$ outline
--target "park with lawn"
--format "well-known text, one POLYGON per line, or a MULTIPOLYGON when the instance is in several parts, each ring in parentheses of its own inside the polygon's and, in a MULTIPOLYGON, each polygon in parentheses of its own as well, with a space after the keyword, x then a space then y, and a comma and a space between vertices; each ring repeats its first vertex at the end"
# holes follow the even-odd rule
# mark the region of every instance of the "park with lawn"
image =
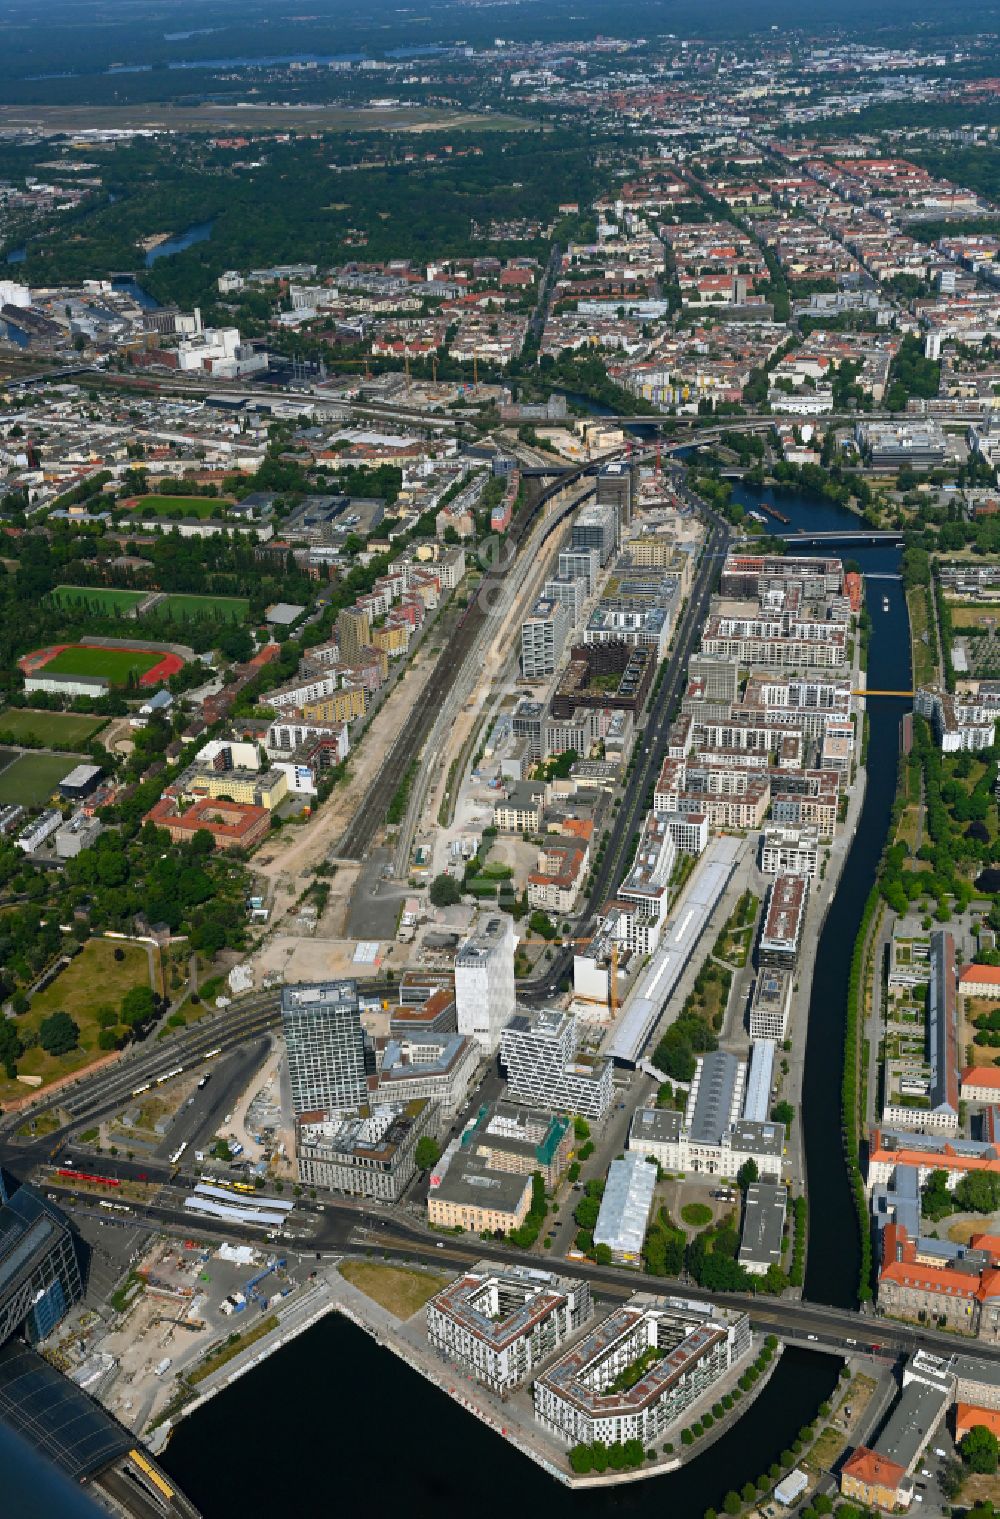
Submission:
MULTIPOLYGON (((125 1037, 133 1011, 137 1014, 151 1002, 149 951, 146 946, 102 937, 88 940, 78 952, 13 1020, 13 1031, 22 1049, 15 1059, 17 1076, 41 1078, 42 1085, 76 1072, 109 1053, 125 1037)), ((30 1086, 7 1074, 0 1082, 0 1105, 25 1097, 30 1086)))

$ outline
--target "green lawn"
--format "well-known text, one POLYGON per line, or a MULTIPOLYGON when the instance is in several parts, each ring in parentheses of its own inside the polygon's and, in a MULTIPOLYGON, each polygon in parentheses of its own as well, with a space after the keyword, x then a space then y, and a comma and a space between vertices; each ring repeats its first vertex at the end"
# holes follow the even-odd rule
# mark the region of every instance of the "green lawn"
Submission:
POLYGON ((50 592, 50 599, 60 606, 71 610, 78 609, 104 614, 113 613, 117 611, 128 612, 147 596, 148 592, 119 589, 107 587, 81 587, 69 585, 59 585, 50 592))
POLYGON ((33 751, 19 756, 13 763, 0 771, 0 804, 17 803, 27 807, 41 806, 52 796, 61 780, 74 768, 77 762, 73 757, 56 755, 42 751, 33 751))
POLYGON ((224 515, 228 502, 218 498, 195 496, 170 496, 150 494, 142 497, 135 507, 135 511, 141 515, 172 516, 179 511, 183 516, 206 518, 224 515))
MULTIPOLYGON (((65 1010, 80 1028, 79 1048, 63 1056, 51 1057, 39 1045, 27 1051, 18 1062, 19 1074, 42 1076, 43 1084, 84 1067, 104 1053, 98 1047, 97 1009, 106 1004, 117 1009, 124 994, 134 986, 149 984, 148 955, 144 946, 105 939, 92 939, 48 987, 32 999, 30 1009, 16 1021, 19 1031, 36 1030, 44 1019, 57 1010, 65 1010), (115 950, 122 950, 124 958, 119 962, 115 959, 115 950)), ((23 1097, 28 1090, 24 1084, 0 1079, 0 1103, 15 1096, 23 1097)))
POLYGON ((193 620, 209 618, 220 621, 246 621, 249 615, 249 602, 248 598, 187 594, 178 593, 168 595, 151 610, 149 620, 170 618, 174 621, 193 620))
POLYGON ((115 685, 124 686, 128 684, 130 674, 140 677, 162 661, 164 655, 160 652, 113 648, 71 646, 63 650, 44 666, 44 674, 82 675, 106 677, 115 685))
POLYGON ((106 725, 106 718, 96 718, 83 714, 54 712, 10 708, 0 713, 0 742, 19 744, 32 739, 56 748, 83 748, 92 737, 106 725))

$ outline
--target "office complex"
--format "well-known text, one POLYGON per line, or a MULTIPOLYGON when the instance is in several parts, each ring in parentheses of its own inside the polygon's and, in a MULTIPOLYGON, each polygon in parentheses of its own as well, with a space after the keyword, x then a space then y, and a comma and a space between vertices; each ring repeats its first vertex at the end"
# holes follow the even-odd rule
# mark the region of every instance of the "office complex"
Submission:
POLYGON ((759 964, 785 969, 794 966, 799 952, 808 898, 808 877, 801 875, 779 874, 769 889, 765 911, 762 920, 759 947, 759 964))
POLYGON ((515 1013, 514 951, 515 947, 513 920, 506 914, 492 913, 457 952, 455 963, 455 985, 458 1032, 474 1039, 491 1054, 497 1049, 502 1030, 515 1013))
POLYGON ((751 1039, 784 1040, 787 1031, 793 984, 792 973, 786 969, 762 968, 756 979, 750 1007, 749 1028, 751 1039))
POLYGON ((286 1044, 294 1114, 311 1113, 335 1114, 357 1111, 368 1098, 365 1037, 361 1026, 356 983, 352 981, 289 985, 282 988, 281 1005, 283 1030, 286 1044))
POLYGON ((647 1449, 681 1418, 687 1409, 751 1352, 751 1331, 747 1315, 680 1298, 658 1299, 641 1293, 606 1318, 534 1381, 535 1418, 546 1430, 569 1445, 599 1441, 611 1444, 637 1438, 647 1449), (652 1362, 639 1380, 625 1390, 617 1390, 617 1378, 643 1356, 652 1362))
POLYGON ((568 1111, 599 1120, 606 1114, 612 1102, 612 1065, 608 1059, 577 1054, 578 1032, 576 1020, 570 1013, 546 1009, 537 1011, 518 1011, 502 1031, 500 1041, 500 1060, 507 1073, 510 1095, 525 1103, 556 1111, 568 1111))
POLYGON ((472 1040, 457 1034, 417 1031, 391 1036, 382 1050, 375 1098, 377 1102, 406 1103, 423 1097, 437 1103, 442 1123, 449 1125, 464 1100, 480 1058, 479 1046, 472 1040))
POLYGON ((545 1358, 588 1321, 593 1312, 589 1283, 536 1269, 482 1262, 448 1285, 428 1302, 426 1309, 428 1339, 431 1347, 457 1365, 460 1370, 502 1395, 528 1380, 545 1358))
POLYGON ((34 1343, 48 1336, 83 1292, 80 1268, 70 1226, 62 1213, 27 1183, 8 1193, 6 1176, 0 1172, 0 1345, 23 1328, 28 1339, 34 1343))
POLYGON ((574 551, 596 549, 602 566, 606 564, 617 546, 618 518, 616 507, 610 503, 597 504, 596 502, 583 507, 577 514, 572 526, 571 547, 574 551))
POLYGON ((484 1105, 456 1143, 467 1154, 473 1156, 490 1170, 531 1177, 537 1173, 541 1175, 547 1188, 554 1189, 568 1164, 575 1135, 568 1118, 501 1100, 491 1106, 484 1105))
POLYGON ((416 1144, 422 1135, 437 1128, 436 1106, 426 1099, 414 1099, 404 1104, 383 1103, 355 1117, 314 1122, 301 1121, 297 1124, 296 1147, 299 1181, 308 1185, 391 1202, 397 1201, 414 1175, 416 1144))

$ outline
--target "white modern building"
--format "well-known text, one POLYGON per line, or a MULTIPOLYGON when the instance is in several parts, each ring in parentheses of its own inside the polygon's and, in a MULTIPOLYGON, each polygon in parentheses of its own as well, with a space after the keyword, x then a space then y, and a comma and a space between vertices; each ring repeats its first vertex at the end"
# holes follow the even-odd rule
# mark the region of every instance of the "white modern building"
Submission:
POLYGON ((607 1245, 617 1263, 636 1263, 640 1259, 658 1174, 656 1165, 650 1163, 643 1153, 632 1151, 611 1162, 593 1238, 595 1243, 607 1245))
POLYGON ((522 674, 526 680, 534 680, 553 674, 561 658, 572 623, 570 613, 562 600, 541 597, 535 604, 530 614, 521 626, 521 652, 522 674))
POLYGON ((515 937, 513 919, 507 914, 495 913, 488 916, 459 950, 455 962, 455 986, 458 1032, 476 1040, 482 1048, 492 1053, 498 1048, 502 1031, 516 1012, 514 968, 515 937))
POLYGON ((612 1103, 612 1064, 607 1058, 583 1056, 578 1053, 579 1038, 576 1019, 568 1012, 545 1009, 517 1012, 500 1034, 500 1060, 507 1073, 510 1096, 528 1104, 557 1112, 570 1112, 599 1120, 605 1116, 612 1103))

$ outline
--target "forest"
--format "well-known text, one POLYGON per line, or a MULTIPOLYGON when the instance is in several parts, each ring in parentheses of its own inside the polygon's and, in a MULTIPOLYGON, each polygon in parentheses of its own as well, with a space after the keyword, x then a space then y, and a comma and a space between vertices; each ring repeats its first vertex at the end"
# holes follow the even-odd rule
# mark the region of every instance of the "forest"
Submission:
MULTIPOLYGON (((246 270, 295 260, 329 266, 359 258, 366 262, 468 255, 472 247, 471 225, 528 218, 547 226, 557 220, 560 202, 592 200, 604 184, 585 136, 541 129, 523 133, 457 134, 447 153, 437 153, 433 162, 404 160, 412 142, 385 134, 343 135, 269 143, 253 167, 237 168, 238 154, 195 139, 138 139, 111 152, 103 165, 103 187, 116 197, 112 204, 102 196, 59 218, 60 235, 43 231, 29 238, 23 275, 31 284, 44 286, 137 269, 143 260, 137 241, 156 232, 181 232, 198 222, 213 222, 211 237, 142 271, 142 283, 158 300, 188 308, 217 302, 216 278, 227 268, 246 270)), ((515 254, 548 255, 545 236, 534 241, 476 242, 501 257, 515 254)), ((429 153, 437 139, 424 138, 429 153)))

